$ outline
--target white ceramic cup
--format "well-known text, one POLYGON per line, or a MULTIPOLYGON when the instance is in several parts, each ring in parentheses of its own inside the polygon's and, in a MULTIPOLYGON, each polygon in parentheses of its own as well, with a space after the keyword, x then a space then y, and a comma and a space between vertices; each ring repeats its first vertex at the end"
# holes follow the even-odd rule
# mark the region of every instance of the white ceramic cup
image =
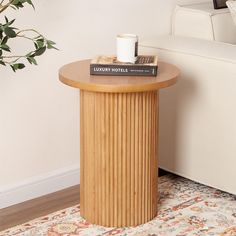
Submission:
POLYGON ((138 36, 133 34, 121 34, 117 35, 117 48, 116 46, 117 52, 117 59, 119 62, 130 63, 135 63, 136 59, 137 61, 138 51, 138 36))

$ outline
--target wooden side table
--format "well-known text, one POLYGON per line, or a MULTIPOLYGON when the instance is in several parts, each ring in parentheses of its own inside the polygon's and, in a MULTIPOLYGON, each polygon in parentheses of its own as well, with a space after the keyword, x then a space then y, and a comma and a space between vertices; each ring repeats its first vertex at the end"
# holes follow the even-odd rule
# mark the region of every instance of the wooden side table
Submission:
POLYGON ((80 140, 81 144, 80 159, 81 162, 80 185, 81 216, 90 222, 95 224, 112 227, 116 227, 135 226, 146 222, 154 218, 157 214, 157 194, 158 166, 157 162, 158 154, 158 115, 159 89, 173 85, 177 80, 179 73, 179 69, 172 65, 163 62, 159 62, 159 69, 158 76, 154 77, 104 76, 90 76, 89 71, 90 60, 84 60, 65 65, 59 70, 59 79, 65 84, 80 89, 80 140))

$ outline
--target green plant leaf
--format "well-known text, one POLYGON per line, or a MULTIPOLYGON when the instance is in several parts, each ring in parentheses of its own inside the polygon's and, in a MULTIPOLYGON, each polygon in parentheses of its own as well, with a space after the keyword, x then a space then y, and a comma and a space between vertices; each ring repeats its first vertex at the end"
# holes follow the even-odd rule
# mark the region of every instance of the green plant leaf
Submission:
POLYGON ((52 46, 56 44, 56 43, 50 40, 48 40, 46 41, 47 45, 47 48, 50 49, 54 49, 58 50, 58 48, 57 48, 54 46, 52 46))
POLYGON ((32 62, 28 57, 26 58, 29 63, 32 64, 32 62))
POLYGON ((14 69, 15 72, 16 70, 25 68, 25 65, 22 63, 16 63, 12 65, 14 69))
POLYGON ((15 19, 14 19, 9 22, 8 23, 9 26, 13 24, 15 21, 15 19))
POLYGON ((13 5, 10 6, 10 7, 15 10, 17 10, 17 8, 13 5))
POLYGON ((59 49, 50 44, 48 44, 47 47, 47 49, 52 49, 59 50, 59 49))
POLYGON ((9 38, 8 36, 5 36, 2 41, 1 44, 6 44, 9 38))
POLYGON ((6 66, 6 64, 4 62, 0 60, 0 64, 4 66, 6 66))
POLYGON ((35 56, 39 56, 43 54, 46 50, 46 46, 42 47, 36 50, 34 54, 32 55, 35 56))
POLYGON ((26 67, 25 66, 23 63, 18 63, 18 69, 22 69, 26 67))
POLYGON ((23 2, 19 0, 15 0, 10 4, 13 5, 17 8, 17 9, 22 8, 25 6, 21 3, 23 2))
POLYGON ((37 62, 34 57, 27 57, 28 62, 31 64, 37 65, 37 62))
POLYGON ((44 38, 43 40, 39 39, 37 40, 36 41, 36 42, 38 46, 38 48, 42 48, 44 45, 44 38))
POLYGON ((48 40, 47 39, 47 44, 55 45, 56 43, 54 41, 48 40))
POLYGON ((7 17, 5 15, 4 17, 7 24, 9 22, 7 17))
POLYGON ((34 10, 35 8, 31 0, 15 0, 11 3, 11 7, 12 5, 14 9, 15 6, 15 9, 23 8, 25 3, 27 3, 33 7, 34 10))
POLYGON ((8 27, 6 28, 5 28, 4 32, 6 35, 7 36, 10 38, 12 38, 16 37, 16 32, 12 29, 14 28, 8 27))
POLYGON ((38 48, 38 47, 37 43, 34 42, 34 45, 37 50, 38 48))
POLYGON ((33 7, 33 9, 35 9, 34 5, 31 0, 27 0, 25 1, 33 7))
POLYGON ((21 1, 18 0, 14 0, 12 3, 12 5, 16 5, 21 1))
POLYGON ((2 50, 10 52, 10 47, 8 45, 4 44, 0 45, 0 47, 2 50))
POLYGON ((16 71, 16 70, 13 65, 10 65, 10 66, 15 73, 16 71))
POLYGON ((44 42, 45 41, 43 37, 42 39, 40 35, 40 38, 39 38, 35 41, 39 42, 37 41, 41 42, 44 42))

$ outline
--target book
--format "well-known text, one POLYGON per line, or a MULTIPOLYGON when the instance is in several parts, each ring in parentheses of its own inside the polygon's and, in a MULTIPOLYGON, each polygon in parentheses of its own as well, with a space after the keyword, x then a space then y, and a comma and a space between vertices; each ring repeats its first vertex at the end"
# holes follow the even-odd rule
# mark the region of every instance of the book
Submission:
POLYGON ((93 75, 111 75, 116 76, 120 75, 129 76, 156 76, 158 67, 157 63, 158 61, 158 57, 154 55, 155 56, 147 55, 141 55, 137 57, 137 61, 134 64, 130 63, 124 63, 117 61, 116 57, 114 56, 99 56, 91 60, 90 65, 90 74, 93 75))

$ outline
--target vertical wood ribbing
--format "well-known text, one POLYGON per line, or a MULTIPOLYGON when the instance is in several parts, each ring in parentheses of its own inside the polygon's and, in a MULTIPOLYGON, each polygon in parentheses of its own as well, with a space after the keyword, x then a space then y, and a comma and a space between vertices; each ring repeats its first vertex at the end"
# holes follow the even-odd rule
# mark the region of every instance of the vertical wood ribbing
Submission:
POLYGON ((81 91, 81 100, 80 104, 81 110, 81 200, 81 215, 90 222, 99 225, 115 227, 134 226, 147 222, 156 216, 157 212, 157 159, 158 131, 158 92, 124 93, 97 93, 81 91))
POLYGON ((84 91, 80 91, 80 166, 83 166, 83 168, 80 169, 80 182, 83 183, 83 184, 80 184, 80 211, 81 215, 84 215, 84 188, 83 190, 84 184, 84 114, 84 95, 83 97, 84 91))

